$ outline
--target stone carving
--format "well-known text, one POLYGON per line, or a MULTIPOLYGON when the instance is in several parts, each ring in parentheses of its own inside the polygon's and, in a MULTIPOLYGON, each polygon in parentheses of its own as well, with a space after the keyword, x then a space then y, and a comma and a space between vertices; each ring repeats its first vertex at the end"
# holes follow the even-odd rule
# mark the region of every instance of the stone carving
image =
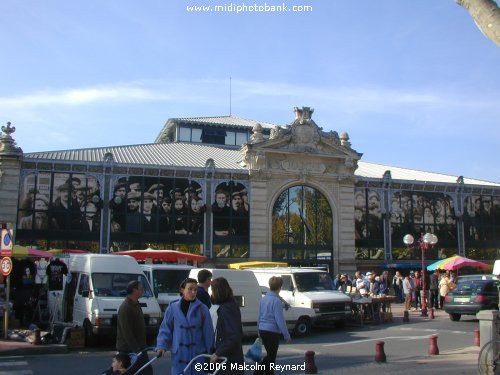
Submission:
POLYGON ((270 135, 269 139, 275 139, 279 138, 280 134, 280 126, 277 126, 277 125, 273 127, 270 132, 270 135))
POLYGON ((4 134, 0 138, 0 154, 20 155, 22 154, 21 148, 17 147, 15 140, 12 138, 11 134, 15 132, 16 128, 11 126, 11 122, 7 122, 7 126, 2 126, 1 129, 4 134))
POLYGON ((315 173, 324 173, 327 167, 323 163, 319 163, 310 161, 304 161, 299 159, 291 160, 286 160, 282 161, 281 165, 284 170, 292 172, 303 171, 307 172, 307 171, 315 173))
POLYGON ((479 29, 483 32, 483 34, 500 47, 500 7, 492 0, 456 0, 457 3, 465 8, 470 13, 479 29))
POLYGON ((261 142, 265 140, 262 132, 263 130, 262 125, 258 123, 252 128, 253 133, 251 137, 251 143, 257 143, 261 142))
POLYGON ((312 121, 311 116, 314 110, 308 107, 304 107, 301 109, 294 107, 295 115, 295 120, 291 127, 292 133, 292 141, 288 147, 297 152, 308 152, 312 153, 317 152, 317 147, 320 140, 319 130, 316 124, 312 121))

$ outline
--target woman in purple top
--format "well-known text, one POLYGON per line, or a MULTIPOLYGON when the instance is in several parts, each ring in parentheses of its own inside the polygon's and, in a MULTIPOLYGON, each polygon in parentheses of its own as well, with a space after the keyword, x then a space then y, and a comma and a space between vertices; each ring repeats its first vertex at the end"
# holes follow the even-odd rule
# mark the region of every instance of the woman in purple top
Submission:
POLYGON ((279 293, 283 284, 282 277, 272 276, 269 281, 270 290, 260 302, 258 326, 260 336, 266 350, 267 356, 264 358, 259 367, 254 373, 254 375, 264 374, 269 375, 274 375, 273 367, 269 365, 275 363, 281 334, 288 343, 292 342, 286 324, 283 309, 283 304, 279 297, 279 293))

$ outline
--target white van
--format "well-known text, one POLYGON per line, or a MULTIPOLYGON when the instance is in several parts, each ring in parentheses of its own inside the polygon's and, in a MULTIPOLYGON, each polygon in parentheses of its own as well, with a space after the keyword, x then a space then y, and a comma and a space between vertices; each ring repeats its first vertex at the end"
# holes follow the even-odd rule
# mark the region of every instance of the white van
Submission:
POLYGON ((182 281, 188 277, 191 270, 196 268, 192 266, 169 264, 140 264, 140 268, 141 268, 153 289, 153 292, 159 304, 162 311, 165 311, 167 306, 173 301, 180 298, 179 287, 182 281))
POLYGON ((283 280, 283 284, 280 295, 286 302, 295 307, 306 307, 314 309, 312 317, 316 323, 333 322, 337 324, 341 324, 350 318, 352 314, 351 307, 352 301, 350 297, 343 293, 333 289, 332 280, 328 272, 319 269, 311 268, 287 267, 278 267, 274 268, 248 268, 254 274, 262 287, 268 287, 269 283, 269 279, 273 276, 280 276, 283 280))
POLYGON ((62 302, 54 304, 59 311, 55 311, 55 316, 60 316, 62 320, 84 328, 86 345, 92 345, 97 335, 116 335, 117 319, 118 310, 126 295, 126 287, 131 280, 138 280, 143 284, 145 292, 143 297, 139 301, 144 314, 148 338, 156 336, 161 322, 161 311, 157 301, 154 297, 149 283, 135 259, 129 256, 106 254, 71 254, 70 259, 65 259, 69 272, 62 296, 62 302))
MULTIPOLYGON (((260 287, 255 276, 252 272, 245 270, 223 269, 208 269, 212 274, 214 279, 219 277, 223 277, 227 280, 233 291, 234 296, 240 307, 244 335, 256 335, 258 332, 257 325, 260 301, 266 289, 260 287)), ((285 318, 289 331, 298 336, 305 336, 311 333, 311 326, 313 319, 311 316, 314 312, 311 308, 295 308, 288 305, 284 301, 285 318)), ((196 279, 199 271, 202 270, 197 268, 190 271, 189 277, 196 279)), ((211 313, 215 328, 217 306, 212 306, 211 313)))

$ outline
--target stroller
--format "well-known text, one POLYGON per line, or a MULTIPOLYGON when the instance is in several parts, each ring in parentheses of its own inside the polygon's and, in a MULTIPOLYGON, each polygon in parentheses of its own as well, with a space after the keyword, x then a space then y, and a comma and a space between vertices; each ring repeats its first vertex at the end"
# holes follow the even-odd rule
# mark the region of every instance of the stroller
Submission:
MULTIPOLYGON (((144 362, 145 359, 148 358, 148 351, 151 351, 155 349, 154 347, 148 347, 137 353, 133 353, 133 358, 130 365, 122 375, 139 375, 145 368, 149 366, 161 356, 160 354, 155 355, 154 357, 145 363, 144 362)), ((100 374, 102 375, 112 375, 113 371, 111 367, 105 371, 100 374)))

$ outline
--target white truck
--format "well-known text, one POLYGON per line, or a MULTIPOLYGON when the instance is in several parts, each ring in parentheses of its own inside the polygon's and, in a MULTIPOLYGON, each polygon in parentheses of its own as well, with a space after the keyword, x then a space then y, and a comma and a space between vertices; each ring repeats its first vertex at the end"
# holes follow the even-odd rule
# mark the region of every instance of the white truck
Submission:
POLYGON ((280 276, 283 280, 283 284, 280 295, 287 303, 294 307, 305 307, 313 309, 311 315, 303 319, 307 320, 306 324, 319 323, 333 323, 339 326, 352 317, 352 299, 344 293, 334 290, 331 277, 327 271, 313 268, 289 267, 277 267, 275 268, 248 268, 257 278, 259 284, 263 287, 269 287, 269 279, 273 276, 280 276))
MULTIPOLYGON (((244 270, 222 269, 208 269, 212 274, 214 279, 220 277, 225 277, 233 291, 234 296, 240 307, 244 335, 256 335, 258 332, 257 325, 260 301, 266 289, 261 287, 252 272, 244 270)), ((311 333, 311 323, 315 319, 310 317, 314 312, 311 308, 305 307, 297 308, 290 306, 283 301, 285 319, 289 330, 296 336, 305 336, 311 333)), ((212 306, 211 313, 212 318, 215 327, 217 316, 216 314, 217 306, 212 306)), ((190 271, 190 277, 197 279, 197 274, 201 269, 197 268, 190 271)))
POLYGON ((64 261, 68 266, 69 272, 62 292, 49 292, 49 298, 53 299, 51 312, 56 321, 69 323, 84 328, 86 345, 92 345, 98 335, 116 335, 118 309, 126 296, 126 287, 131 280, 138 280, 143 284, 145 292, 143 297, 139 301, 144 315, 148 337, 151 338, 157 334, 162 317, 160 308, 153 294, 149 283, 135 259, 129 256, 105 254, 72 254, 64 261))
POLYGON ((153 292, 159 304, 162 311, 164 312, 169 304, 173 301, 179 298, 180 291, 179 287, 182 281, 189 276, 190 271, 196 267, 186 265, 164 264, 139 264, 140 267, 153 288, 153 292))

